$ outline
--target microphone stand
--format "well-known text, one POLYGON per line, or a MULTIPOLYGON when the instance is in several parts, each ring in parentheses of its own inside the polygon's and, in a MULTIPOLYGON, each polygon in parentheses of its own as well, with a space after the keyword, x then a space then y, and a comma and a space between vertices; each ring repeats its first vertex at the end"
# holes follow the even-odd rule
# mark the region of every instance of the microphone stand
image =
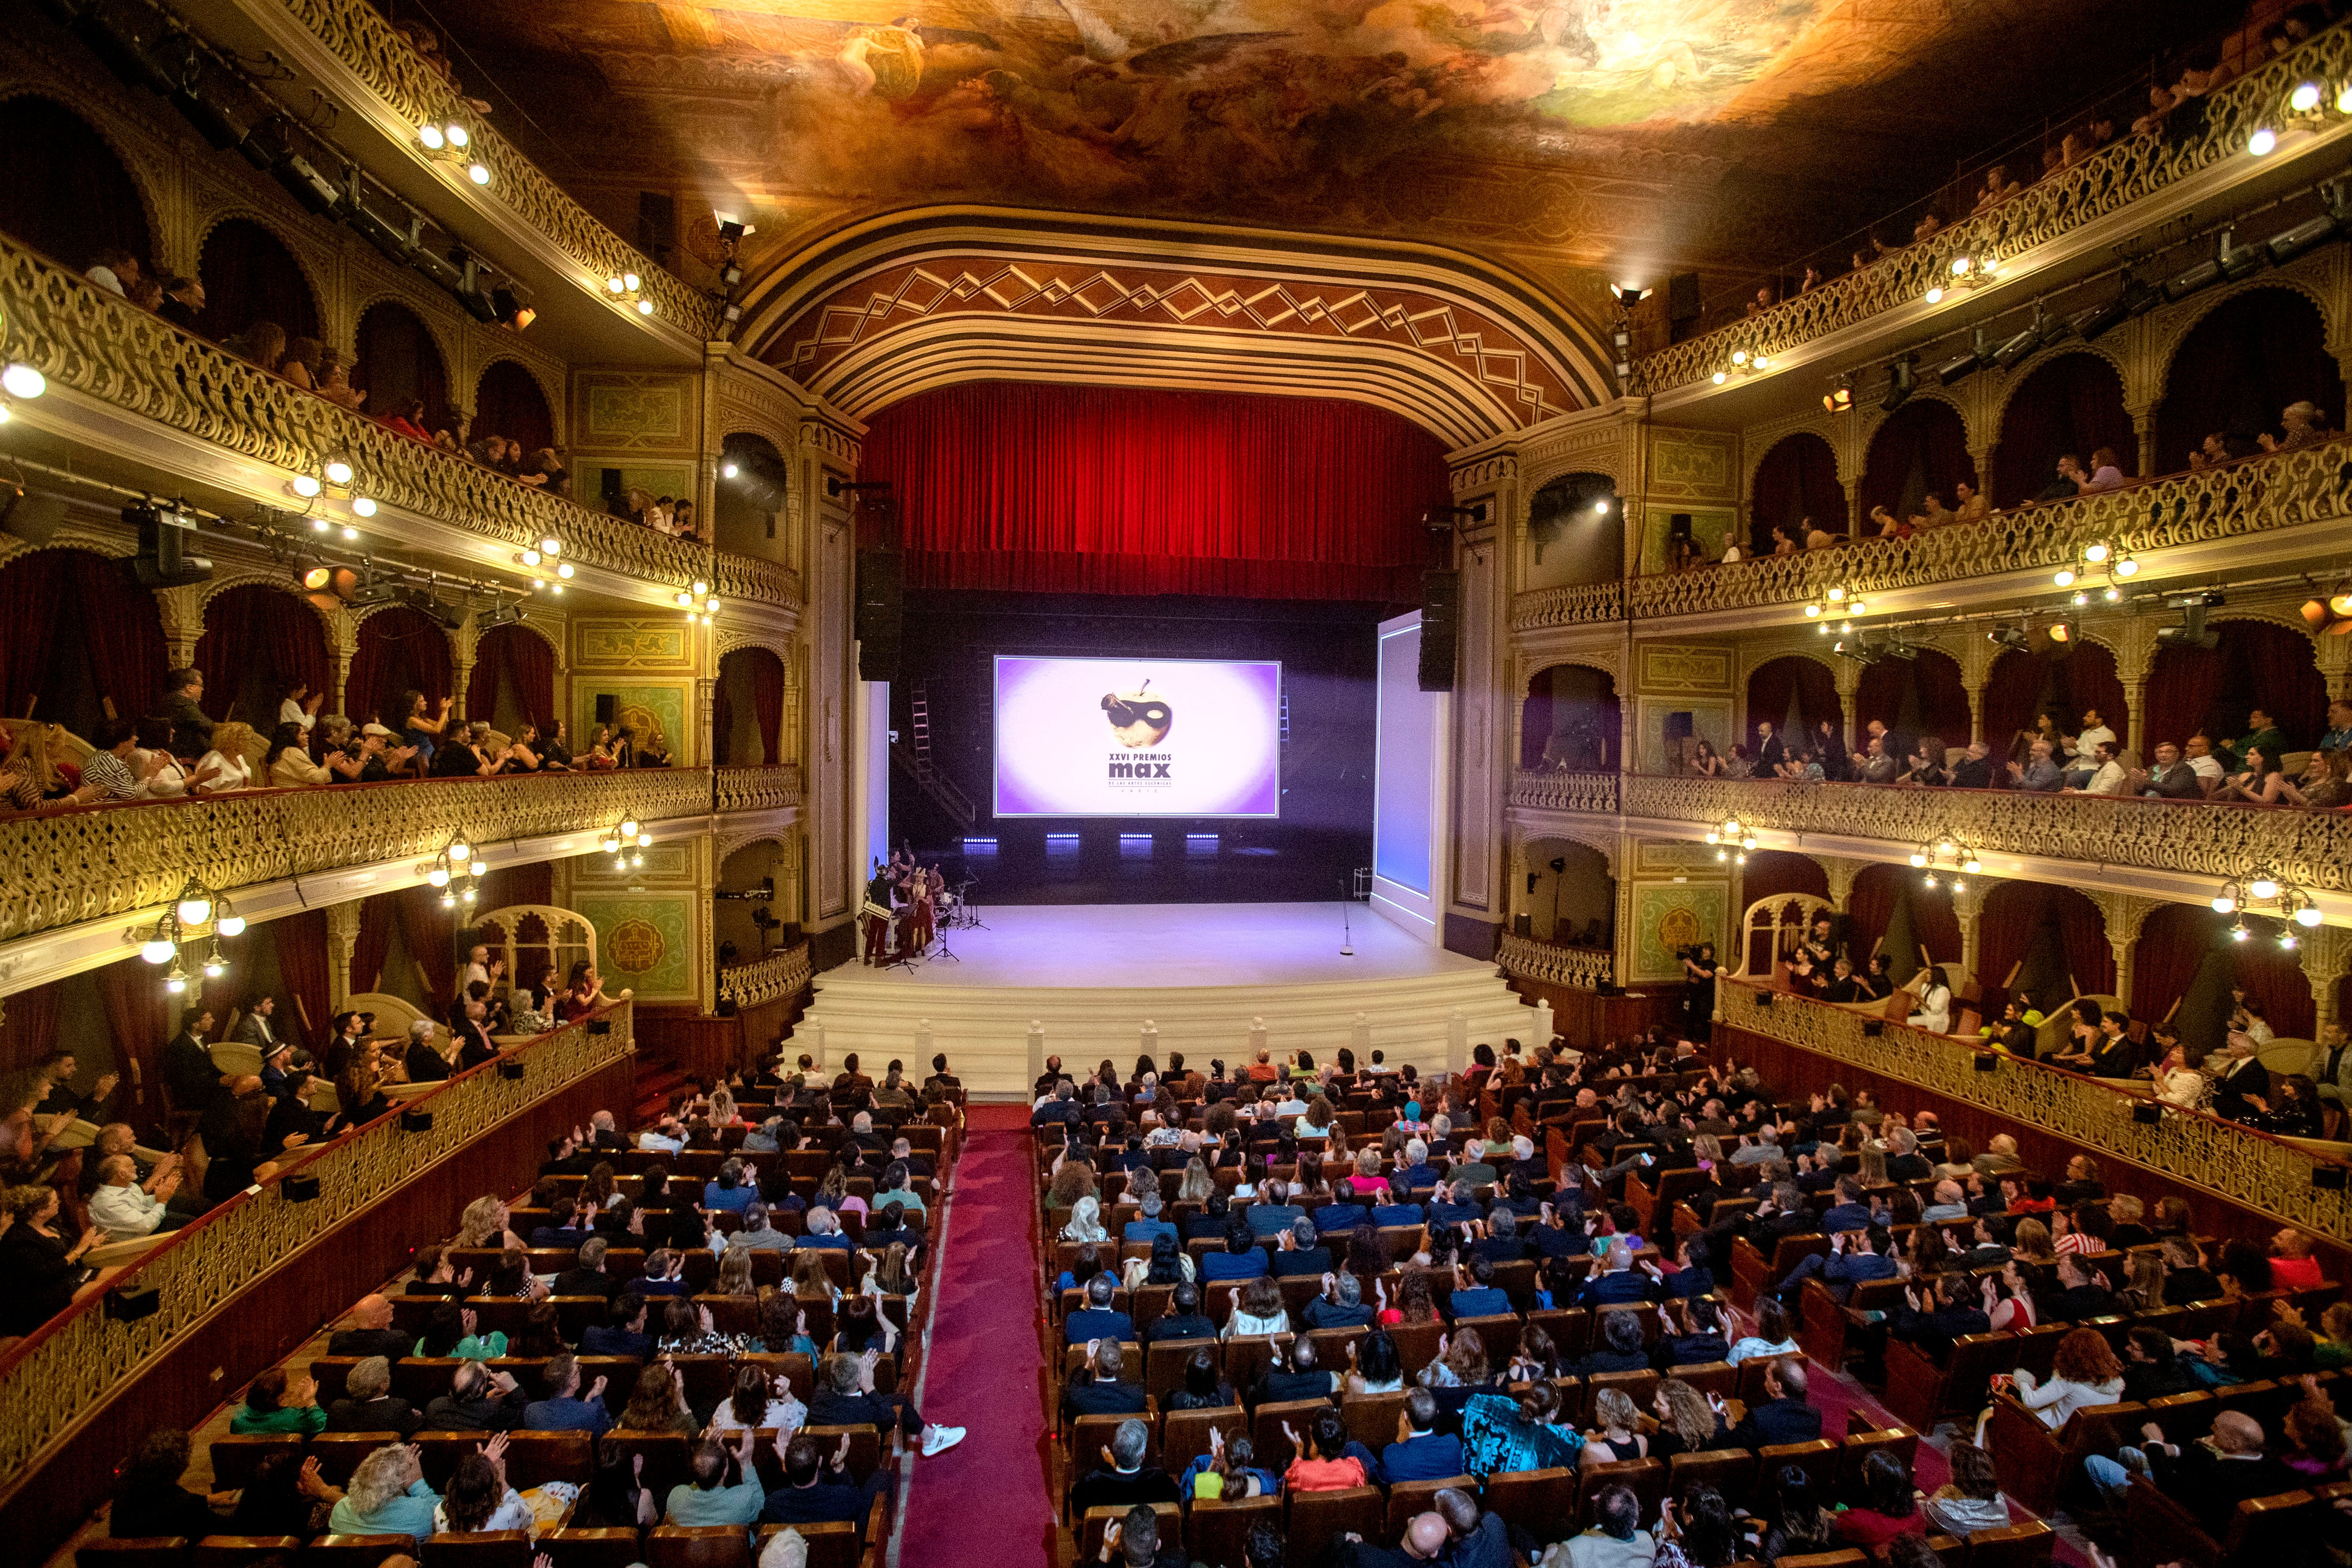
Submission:
POLYGON ((1343 945, 1339 951, 1342 956, 1354 956, 1349 905, 1351 900, 1347 894, 1347 884, 1343 877, 1343 895, 1342 904, 1343 924, 1343 945))

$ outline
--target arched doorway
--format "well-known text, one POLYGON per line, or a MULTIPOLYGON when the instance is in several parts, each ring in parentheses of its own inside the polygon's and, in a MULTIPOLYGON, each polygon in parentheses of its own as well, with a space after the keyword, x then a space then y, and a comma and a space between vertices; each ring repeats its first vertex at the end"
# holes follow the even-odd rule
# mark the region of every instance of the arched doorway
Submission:
POLYGON ((497 626, 478 639, 466 694, 465 717, 489 721, 498 731, 511 736, 525 719, 546 729, 562 716, 555 701, 555 650, 546 638, 523 624, 497 626))
MULTIPOLYGON (((2060 455, 2074 454, 2089 473, 2094 454, 2103 446, 2117 453, 2120 468, 2127 475, 2138 472, 2137 439, 2130 414, 2126 410, 2120 375, 2110 362, 2096 353, 2076 351, 2060 355, 2033 369, 2013 392, 2002 416, 1990 502, 1995 507, 2010 507, 2036 495, 2053 481, 2060 455)), ((2166 454, 2158 453, 2158 472, 2168 471, 2166 454)), ((2185 466, 2185 459, 2175 458, 2170 466, 2185 466)))
POLYGON ((521 444, 527 455, 555 445, 553 413, 537 379, 519 361, 499 359, 485 370, 478 382, 472 435, 478 439, 495 434, 521 444))
POLYGON ((245 721, 265 737, 273 731, 281 702, 298 686, 330 694, 333 666, 321 618, 299 595, 268 584, 248 584, 226 590, 205 605, 204 632, 195 647, 195 664, 205 679, 204 706, 215 719, 245 721))
POLYGON ((1853 745, 1862 745, 1862 732, 1873 719, 1886 725, 1893 743, 1890 751, 1900 764, 1922 737, 1940 738, 1949 752, 1963 750, 1971 739, 1969 705, 1958 661, 1934 649, 1921 649, 1915 659, 1886 658, 1862 670, 1855 697, 1853 745))
POLYGON ((1859 493, 1859 502, 1865 519, 1873 507, 1885 506, 1899 519, 1920 514, 1927 494, 1937 493, 1948 507, 1954 502, 1953 486, 1959 480, 1976 480, 1964 424, 1957 410, 1938 398, 1915 397, 1880 425, 1871 439, 1859 493))
POLYGON ((352 372, 352 384, 369 394, 363 409, 368 414, 406 413, 414 399, 424 405, 415 421, 429 434, 451 426, 446 370, 438 346, 427 326, 406 305, 384 299, 369 307, 360 320, 356 336, 357 362, 352 372))
POLYGON ((1546 585, 1579 584, 1618 580, 1622 576, 1623 519, 1614 480, 1603 473, 1580 472, 1556 476, 1538 489, 1530 499, 1528 530, 1535 565, 1546 585))
POLYGON ((1984 734, 1996 760, 2021 758, 2039 716, 2051 715, 2064 733, 2080 733, 2084 714, 2095 709, 2125 747, 2133 745, 2125 693, 2112 652, 2100 643, 2085 641, 2067 653, 2056 646, 2004 652, 1993 662, 1983 694, 1984 734))
POLYGON ((1526 849, 1528 885, 1524 907, 1529 917, 1530 934, 1539 940, 1606 951, 1613 951, 1615 886, 1604 854, 1587 845, 1568 840, 1540 839, 1529 841, 1526 849))
POLYGON ((426 714, 435 712, 441 699, 452 694, 452 662, 447 634, 441 623, 414 608, 398 606, 375 612, 360 624, 345 694, 345 712, 357 724, 373 719, 398 731, 406 716, 399 702, 404 693, 414 689, 425 697, 426 714))
POLYGON ((321 318, 311 288, 293 256, 269 229, 250 219, 230 218, 216 225, 205 238, 198 271, 206 293, 206 306, 198 318, 198 329, 205 337, 220 342, 245 333, 257 322, 271 321, 283 329, 289 339, 320 337, 321 318))
POLYGON ((1882 864, 1864 868, 1853 883, 1846 906, 1848 950, 1859 971, 1874 952, 1885 956, 1889 974, 1898 987, 1917 972, 1923 961, 1957 966, 1964 954, 1961 935, 1948 885, 1926 888, 1922 873, 1906 865, 1882 864))
POLYGON ((1799 432, 1784 437, 1769 450, 1756 470, 1751 490, 1749 545, 1756 554, 1769 553, 1773 549, 1772 528, 1781 527, 1801 548, 1805 541, 1807 519, 1832 536, 1844 537, 1848 532, 1847 500, 1837 476, 1835 455, 1828 442, 1815 433, 1799 432))
POLYGON ((731 650, 721 657, 714 703, 715 761, 720 765, 772 765, 782 761, 782 727, 785 670, 779 654, 765 647, 750 646, 731 650))
POLYGON ((1987 893, 1979 917, 1979 967, 1987 1019, 1995 1019, 2011 995, 2049 1015, 2077 995, 2113 995, 2116 977, 2113 949, 2107 941, 2103 911, 2086 895, 2073 888, 2035 882, 2006 881, 1994 883, 1987 893))
POLYGON ((789 506, 789 471, 775 445, 763 435, 740 432, 728 435, 722 443, 720 474, 714 491, 714 541, 719 548, 758 556, 772 555, 777 536, 777 516, 789 506))
POLYGON ((2151 740, 2184 741, 2200 730, 2218 745, 2247 735, 2249 711, 2262 707, 2284 732, 2291 748, 2314 746, 2325 729, 2327 695, 2312 639, 2285 626, 2262 622, 2232 620, 2209 623, 2219 641, 2213 649, 2160 646, 2146 692, 2147 729, 2151 740))
POLYGON ((712 900, 713 940, 720 967, 751 962, 797 940, 796 906, 790 850, 782 841, 763 838, 732 851, 720 863, 714 891, 724 895, 712 900))
POLYGON ((2341 428, 2346 404, 2342 376, 2326 346, 2326 327, 2319 308, 2304 292, 2283 287, 2261 287, 2238 295, 2215 307, 2185 336, 2171 361, 2157 417, 2157 472, 2168 473, 2188 467, 2188 455, 2210 434, 2221 434, 2233 454, 2254 453, 2260 434, 2282 434, 2281 411, 2290 403, 2305 399, 2317 403, 2332 428, 2341 428))
POLYGON ((0 566, 0 703, 10 716, 32 712, 85 738, 93 735, 110 699, 117 715, 133 718, 151 711, 162 689, 167 657, 155 597, 129 579, 127 564, 81 549, 57 548, 29 551, 0 566))
POLYGON ((1843 731, 1843 711, 1831 670, 1820 663, 1803 655, 1785 655, 1768 662, 1750 674, 1747 684, 1745 743, 1754 756, 1761 737, 1760 726, 1769 724, 1774 736, 1787 739, 1802 736, 1810 749, 1815 743, 1817 727, 1825 720, 1843 731))
POLYGON ((1523 768, 1559 771, 1601 771, 1615 768, 1620 750, 1620 705, 1610 673, 1585 665, 1564 664, 1549 667, 1531 675, 1523 703, 1520 765, 1523 768))
POLYGON ((139 186, 109 145, 87 121, 55 100, 35 94, 21 94, 0 103, 0 144, 8 150, 0 162, 0 230, 79 272, 92 265, 100 252, 117 247, 141 259, 142 267, 152 267, 152 244, 139 186))

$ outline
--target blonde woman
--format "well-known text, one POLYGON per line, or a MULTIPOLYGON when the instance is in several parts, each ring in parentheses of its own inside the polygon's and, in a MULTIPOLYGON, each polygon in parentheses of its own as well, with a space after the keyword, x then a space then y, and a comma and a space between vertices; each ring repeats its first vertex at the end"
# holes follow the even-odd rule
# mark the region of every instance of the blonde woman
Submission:
POLYGON ((1616 1462, 1645 1458, 1649 1452, 1649 1439, 1639 1431, 1640 1417, 1633 1399, 1621 1389, 1607 1386, 1595 1395, 1595 1428, 1588 1434, 1580 1463, 1585 1469, 1616 1462))
POLYGON ((718 1270, 716 1294, 731 1297, 753 1297, 756 1293, 753 1274, 752 1253, 745 1249, 730 1249, 720 1257, 718 1270))
POLYGON ((522 1249, 525 1243, 509 1228, 509 1213, 507 1204, 496 1197, 485 1196, 469 1204, 463 1214, 460 1226, 453 1245, 464 1249, 522 1249))
POLYGON ((208 795, 252 789, 255 783, 247 754, 256 734, 248 725, 231 720, 215 726, 211 747, 199 760, 188 785, 191 794, 208 795))
POLYGON ((845 1212, 855 1213, 863 1218, 868 1214, 869 1208, 866 1200, 850 1193, 848 1189, 848 1170, 845 1166, 836 1165, 828 1171, 821 1183, 817 1196, 811 1206, 825 1207, 836 1215, 845 1212))
POLYGON ((1204 1206, 1213 1197, 1216 1189, 1213 1177, 1202 1159, 1196 1156, 1187 1162, 1181 1179, 1177 1196, 1177 1203, 1204 1206))
POLYGON ((1102 1243, 1108 1239, 1107 1231, 1099 1218, 1100 1200, 1090 1193, 1076 1199, 1072 1207, 1071 1218, 1059 1233, 1059 1239, 1085 1243, 1102 1243))
POLYGON ((834 1283, 824 1261, 822 1252, 814 1249, 797 1249, 792 1254, 791 1281, 793 1294, 797 1297, 823 1298, 830 1305, 837 1303, 841 1292, 834 1283))

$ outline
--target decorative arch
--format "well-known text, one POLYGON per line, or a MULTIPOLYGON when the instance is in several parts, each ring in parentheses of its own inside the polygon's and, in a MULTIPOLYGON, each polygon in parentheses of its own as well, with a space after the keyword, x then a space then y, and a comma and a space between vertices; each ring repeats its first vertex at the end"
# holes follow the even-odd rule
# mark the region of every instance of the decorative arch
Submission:
POLYGON ((518 722, 528 721, 546 728, 562 716, 555 685, 561 655, 561 642, 527 620, 493 628, 474 638, 465 698, 464 717, 487 721, 502 733, 514 735, 518 722))
POLYGON ((1855 693, 1853 719, 1857 744, 1861 727, 1872 718, 1886 724, 1900 762, 1918 737, 1931 736, 1942 740, 1951 753, 1963 749, 1970 738, 1970 707, 1958 661, 1941 650, 1923 646, 1915 660, 1885 659, 1862 670, 1855 693))
POLYGON ((1801 548, 1805 543, 1800 522, 1809 517, 1826 531, 1842 537, 1848 533, 1848 502, 1837 472, 1837 457, 1832 444, 1816 431, 1800 430, 1783 435, 1766 451, 1748 476, 1750 550, 1759 555, 1771 552, 1771 528, 1784 525, 1801 548))
POLYGON ((1746 676, 1743 742, 1753 750, 1759 743, 1760 723, 1769 722, 1777 737, 1801 732, 1809 737, 1823 719, 1843 729, 1845 715, 1830 664, 1813 654, 1799 653, 1780 655, 1759 665, 1746 676), (1791 724, 1792 707, 1798 723, 1791 724))
POLYGON ((1558 660, 1531 673, 1521 700, 1520 768, 1575 771, 1606 771, 1618 766, 1622 732, 1622 707, 1613 671, 1574 660, 1558 660))
POLYGON ((725 434, 719 444, 722 462, 737 467, 732 478, 722 470, 713 488, 712 538, 718 548, 751 555, 771 554, 777 538, 776 518, 790 508, 790 472, 781 449, 772 437, 761 432, 739 429, 725 434))
POLYGON ((37 696, 39 717, 62 723, 78 736, 91 736, 110 697, 118 714, 131 717, 146 712, 162 684, 169 658, 157 599, 131 580, 121 560, 106 550, 62 541, 39 549, 22 549, 0 561, 0 706, 10 715, 25 714, 37 696))
POLYGON ((1528 915, 1531 934, 1539 940, 1613 951, 1616 882, 1612 856, 1572 834, 1548 831, 1526 841, 1522 847, 1528 888, 1521 906, 1528 915), (1559 861, 1562 869, 1553 870, 1552 862, 1559 861))
POLYGON ((1838 912, 1826 897, 1804 892, 1774 893, 1750 902, 1740 915, 1734 966, 1729 972, 1733 977, 1750 978, 1769 977, 1785 988, 1785 966, 1794 958, 1800 943, 1818 914, 1827 913, 1834 916, 1838 912))
POLYGON ((1983 733, 1996 759, 2024 756, 2020 732, 2032 730, 2044 711, 2060 716, 2063 727, 2078 727, 2082 712, 2095 706, 2125 747, 2135 745, 2116 646, 2105 639, 2084 634, 2073 653, 2055 658, 2046 644, 2029 650, 2004 650, 1990 665, 1981 697, 1983 733))
POLYGON ((1067 214, 978 206, 936 206, 885 214, 845 228, 751 290, 741 342, 817 395, 858 418, 920 391, 972 380, 1036 380, 1342 398, 1373 403, 1423 424, 1455 449, 1525 430, 1559 414, 1614 398, 1610 350, 1582 325, 1516 276, 1462 252, 1405 242, 1328 239, 1236 227, 1097 216, 1074 225, 1067 214))
POLYGON ((1922 497, 1930 491, 1940 493, 1948 507, 1956 481, 1977 481, 1966 415, 1957 402, 1944 395, 1920 392, 1874 427, 1869 440, 1857 499, 1865 519, 1874 507, 1885 506, 1900 518, 1920 511, 1922 497))
POLYGON ((374 296, 361 306, 356 319, 352 384, 369 394, 364 409, 372 416, 402 412, 411 397, 423 401, 424 408, 418 422, 427 433, 453 425, 448 367, 455 361, 454 349, 406 298, 387 291, 374 296))
POLYGON ((269 320, 283 328, 289 340, 299 337, 320 338, 324 329, 323 302, 329 291, 299 249, 272 218, 255 211, 238 210, 218 214, 205 229, 197 242, 197 273, 206 290, 207 305, 198 318, 198 331, 216 342, 225 342, 246 332, 256 321, 269 320))
POLYGON ((2306 398, 2318 403, 2333 427, 2339 427, 2347 411, 2341 371, 2328 347, 2336 335, 2328 303, 2317 291, 2295 278, 2273 274, 2238 287, 2214 299, 2198 316, 2183 319, 2160 353, 2163 392, 2155 420, 2158 473, 2187 467, 2188 454, 2210 433, 2223 434, 2233 452, 2254 452, 2258 434, 2281 432, 2280 413, 2289 402, 2306 398))
POLYGON ((532 904, 503 906, 474 916, 472 926, 474 939, 495 948, 506 960, 506 972, 518 989, 536 985, 543 969, 551 966, 557 970, 559 981, 568 977, 571 964, 583 957, 593 967, 596 964, 597 938, 593 925, 586 916, 560 906, 532 904))
POLYGON ((736 648, 720 655, 714 690, 713 731, 717 765, 773 765, 782 760, 782 727, 786 674, 784 661, 772 649, 757 644, 736 648))
POLYGON ((1576 583, 1615 582, 1623 577, 1624 533, 1622 497, 1612 476, 1593 470, 1570 470, 1559 474, 1529 491, 1526 531, 1538 565, 1547 549, 1556 552, 1554 570, 1564 574, 1551 580, 1576 583))
POLYGON ((47 93, 22 89, 0 98, 0 145, 10 149, 0 167, 0 230, 79 271, 89 267, 97 249, 116 245, 154 266, 161 226, 155 203, 132 158, 110 132, 47 93))
POLYGON ((2105 910, 2080 890, 2057 884, 2021 880, 1997 881, 1989 887, 1979 915, 1979 967, 1987 1016, 1993 1019, 2012 995, 2049 1014, 2077 995, 2113 995, 2116 977, 2114 948, 2108 940, 2105 910))
POLYGON ((205 678, 205 709, 216 717, 242 719, 266 738, 276 726, 280 703, 298 683, 313 692, 331 692, 334 666, 328 626, 315 608, 277 579, 248 580, 205 595, 203 601, 203 632, 194 647, 194 664, 205 678))
POLYGON ((2059 456, 2072 452, 2089 472, 2095 454, 2101 446, 2114 449, 2124 473, 2137 473, 2138 446, 2135 424, 2126 406, 2125 377, 2119 363, 2095 349, 2080 347, 2053 353, 2039 361, 2007 390, 1997 416, 1999 435, 1990 500, 1995 508, 2011 507, 2039 493, 2053 479, 2059 456))
POLYGON ((1920 969, 1923 947, 1930 964, 1956 968, 1963 955, 1963 941, 1948 884, 1927 889, 1916 872, 1907 865, 1884 863, 1865 866, 1855 876, 1846 900, 1845 947, 1860 970, 1874 953, 1885 953, 1890 975, 1899 986, 1920 969))
POLYGON ((2208 624, 2220 639, 2213 650, 2160 645, 2153 651, 2146 693, 2147 728, 2153 739, 2182 741, 2201 728, 2216 742, 2244 735, 2246 716, 2254 706, 2263 707, 2285 732, 2291 749, 2313 746, 2325 729, 2328 691, 2313 641, 2302 624, 2256 611, 2212 618, 2208 624))
POLYGON ((453 695, 454 664, 448 633, 440 622, 406 605, 375 607, 360 619, 344 695, 344 711, 356 724, 372 716, 396 731, 405 716, 390 712, 402 691, 415 689, 424 695, 429 711, 442 697, 453 695))
POLYGON ((532 367, 515 356, 500 355, 485 365, 477 378, 473 396, 473 433, 478 436, 494 434, 520 441, 528 452, 558 444, 555 401, 532 367))

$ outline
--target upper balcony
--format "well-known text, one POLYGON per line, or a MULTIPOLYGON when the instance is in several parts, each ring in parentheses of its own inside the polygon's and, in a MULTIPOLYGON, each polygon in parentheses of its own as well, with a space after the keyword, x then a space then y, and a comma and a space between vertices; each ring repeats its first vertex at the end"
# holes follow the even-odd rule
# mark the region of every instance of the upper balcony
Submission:
POLYGON ((724 604, 798 613, 800 577, 791 568, 684 541, 542 492, 394 431, 297 387, 220 347, 182 331, 30 248, 0 235, 0 357, 34 366, 47 379, 47 394, 16 405, 15 416, 35 429, 118 458, 123 477, 232 513, 257 506, 294 510, 286 486, 298 475, 317 475, 330 456, 346 459, 379 510, 370 530, 426 546, 486 570, 513 575, 519 553, 553 535, 578 572, 578 588, 643 604, 667 605, 696 580, 709 580, 724 604))
POLYGON ((1643 625, 1674 618, 1676 635, 1801 623, 1805 608, 1837 586, 1869 603, 1874 617, 1948 608, 1956 584, 1980 599, 2047 592, 2056 570, 2076 564, 2086 548, 2100 541, 2137 561, 2142 580, 2307 562, 2315 548, 2340 548, 2341 540, 2314 541, 2308 529, 2352 516, 2352 439, 2341 439, 2063 500, 2014 507, 1976 523, 1927 529, 1908 538, 1867 538, 1817 549, 1632 577, 1622 582, 1542 590, 1516 596, 1511 619, 1515 632, 1629 620, 1643 625))
MULTIPOLYGON (((1712 424, 1753 423, 1802 368, 1840 369, 1886 357, 1902 341, 2015 307, 2110 267, 2117 244, 2191 212, 2251 208, 2316 176, 2332 173, 2334 154, 2352 131, 2352 117, 2334 109, 2336 89, 2352 74, 2352 31, 2337 26, 2203 98, 2201 121, 2186 132, 2126 136, 1982 213, 1954 223, 1869 265, 1727 325, 1633 360, 1627 392, 1652 400, 1653 414, 1712 424), (1927 293, 1951 282, 1951 261, 1997 259, 1998 274, 1932 302, 1927 293), (2318 104, 2309 113, 2292 110, 2289 96, 2305 80, 2326 84, 2318 104), (1738 351, 1769 361, 1769 372, 1741 374, 1732 357, 1738 351), (2249 138, 2264 128, 2278 139, 2267 155, 2250 152, 2249 138)), ((1803 381, 1802 402, 1816 394, 1811 377, 1803 381)))

